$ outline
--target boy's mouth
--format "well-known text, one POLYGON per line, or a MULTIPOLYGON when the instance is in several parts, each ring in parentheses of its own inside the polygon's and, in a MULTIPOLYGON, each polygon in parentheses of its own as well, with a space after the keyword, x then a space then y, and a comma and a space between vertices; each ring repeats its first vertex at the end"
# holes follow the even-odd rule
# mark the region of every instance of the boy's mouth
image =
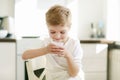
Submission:
POLYGON ((63 40, 61 39, 54 39, 53 41, 59 42, 63 42, 63 40))

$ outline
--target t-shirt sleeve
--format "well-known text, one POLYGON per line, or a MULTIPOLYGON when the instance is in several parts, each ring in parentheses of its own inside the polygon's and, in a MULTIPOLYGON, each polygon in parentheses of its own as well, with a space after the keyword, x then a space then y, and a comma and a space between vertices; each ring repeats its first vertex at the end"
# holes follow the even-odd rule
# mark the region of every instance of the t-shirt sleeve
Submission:
POLYGON ((78 68, 82 68, 82 62, 81 64, 83 55, 83 49, 82 51, 81 45, 79 40, 77 40, 76 42, 75 40, 75 44, 74 47, 75 45, 73 52, 74 62, 80 67, 78 68))
POLYGON ((48 38, 44 38, 46 39, 42 39, 40 45, 40 47, 44 47, 48 45, 50 42, 48 38))

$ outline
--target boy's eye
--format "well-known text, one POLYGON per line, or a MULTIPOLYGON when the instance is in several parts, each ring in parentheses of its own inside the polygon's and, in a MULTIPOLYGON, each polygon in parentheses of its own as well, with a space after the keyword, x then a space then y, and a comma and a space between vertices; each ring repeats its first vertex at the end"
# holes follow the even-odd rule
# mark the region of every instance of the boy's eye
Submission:
POLYGON ((49 33, 54 34, 56 32, 51 32, 49 33))
POLYGON ((61 34, 65 34, 65 31, 62 31, 61 34))

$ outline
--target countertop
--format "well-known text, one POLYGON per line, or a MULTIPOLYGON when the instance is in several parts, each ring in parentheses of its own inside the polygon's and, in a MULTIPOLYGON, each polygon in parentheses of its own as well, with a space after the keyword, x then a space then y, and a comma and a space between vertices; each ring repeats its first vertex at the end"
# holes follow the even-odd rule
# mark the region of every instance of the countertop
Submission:
MULTIPOLYGON (((111 44, 115 43, 115 41, 104 39, 82 39, 81 38, 80 43, 94 43, 107 44, 111 44)), ((0 39, 0 42, 16 42, 18 40, 14 38, 2 38, 4 39, 0 39)))
POLYGON ((0 38, 0 42, 16 42, 16 39, 14 38, 0 38))
POLYGON ((80 43, 95 43, 108 44, 114 44, 116 42, 112 40, 102 39, 82 39, 81 38, 80 43))

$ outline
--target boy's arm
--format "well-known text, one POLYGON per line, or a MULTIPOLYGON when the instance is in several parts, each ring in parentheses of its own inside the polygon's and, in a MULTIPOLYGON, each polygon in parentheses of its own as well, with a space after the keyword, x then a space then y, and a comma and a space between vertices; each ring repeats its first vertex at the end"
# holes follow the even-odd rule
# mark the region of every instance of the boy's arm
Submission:
POLYGON ((50 53, 57 54, 55 53, 62 52, 60 51, 64 49, 53 44, 49 44, 45 47, 37 49, 33 49, 25 51, 22 56, 22 57, 24 60, 33 58, 44 55, 50 53))
POLYGON ((25 60, 33 58, 44 55, 48 53, 47 50, 47 48, 46 47, 42 47, 44 48, 34 49, 28 50, 23 53, 22 58, 23 59, 25 60))
POLYGON ((63 51, 66 53, 64 53, 65 55, 66 61, 67 59, 68 69, 69 74, 71 77, 75 77, 77 75, 81 68, 80 69, 81 65, 80 67, 81 63, 82 53, 82 51, 79 41, 76 41, 74 48, 74 51, 72 56, 67 50, 63 51), (74 54, 74 58, 73 56, 74 54))
POLYGON ((74 61, 72 56, 70 55, 66 57, 65 57, 67 61, 68 65, 68 71, 70 76, 73 77, 74 77, 78 74, 79 70, 78 66, 74 61))

